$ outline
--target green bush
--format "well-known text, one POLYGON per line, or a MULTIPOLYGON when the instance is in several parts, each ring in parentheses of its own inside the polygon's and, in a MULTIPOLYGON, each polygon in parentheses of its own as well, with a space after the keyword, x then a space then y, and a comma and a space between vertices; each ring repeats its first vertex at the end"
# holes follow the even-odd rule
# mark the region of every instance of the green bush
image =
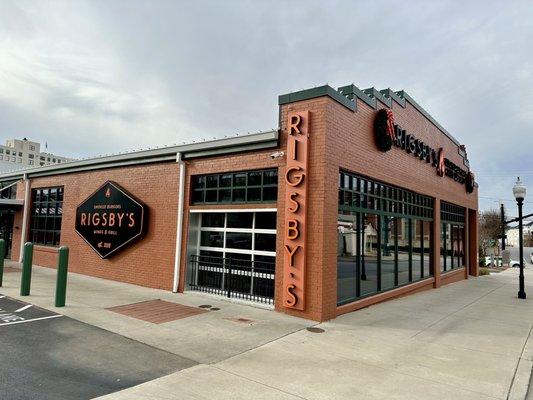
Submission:
POLYGON ((490 270, 487 268, 484 267, 479 269, 479 276, 488 275, 490 275, 490 270))

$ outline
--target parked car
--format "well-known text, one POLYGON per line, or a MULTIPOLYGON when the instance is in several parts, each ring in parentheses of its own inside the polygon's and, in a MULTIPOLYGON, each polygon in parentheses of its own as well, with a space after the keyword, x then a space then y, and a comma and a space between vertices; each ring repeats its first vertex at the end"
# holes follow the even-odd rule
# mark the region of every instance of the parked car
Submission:
POLYGON ((532 265, 533 263, 533 251, 530 255, 530 261, 532 265))
MULTIPOLYGON (((501 266, 502 264, 502 257, 500 256, 488 256, 486 257, 485 258, 485 265, 486 267, 495 266, 501 266)), ((519 261, 511 259, 509 265, 511 267, 519 267, 520 264, 519 261)), ((531 255, 532 259, 532 263, 533 261, 533 252, 531 255)))

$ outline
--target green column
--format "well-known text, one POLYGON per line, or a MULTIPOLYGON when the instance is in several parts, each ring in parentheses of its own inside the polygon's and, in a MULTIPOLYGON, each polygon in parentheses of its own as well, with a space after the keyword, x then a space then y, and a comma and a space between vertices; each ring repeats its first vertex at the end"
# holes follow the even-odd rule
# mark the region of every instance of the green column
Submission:
POLYGON ((3 282, 4 263, 5 253, 5 241, 4 239, 0 239, 0 287, 2 286, 3 282))
POLYGON ((56 290, 55 299, 55 307, 61 307, 65 306, 66 290, 67 283, 68 261, 69 250, 67 246, 61 246, 59 249, 58 265, 57 272, 56 290))
POLYGON ((23 263, 20 294, 22 296, 28 296, 30 293, 31 276, 32 270, 33 249, 33 245, 31 242, 27 242, 24 246, 23 255, 23 263))

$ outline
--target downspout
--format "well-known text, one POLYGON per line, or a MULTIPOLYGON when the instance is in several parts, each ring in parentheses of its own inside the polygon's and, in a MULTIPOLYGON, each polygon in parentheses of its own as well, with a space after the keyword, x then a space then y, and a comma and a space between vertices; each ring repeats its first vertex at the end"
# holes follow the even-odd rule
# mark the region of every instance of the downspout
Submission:
POLYGON ((27 176, 27 174, 23 174, 23 180, 25 183, 25 190, 24 203, 23 218, 21 232, 21 238, 19 258, 19 262, 22 262, 24 246, 26 239, 27 232, 28 218, 30 203, 30 181, 27 176))
POLYGON ((176 161, 179 165, 179 177, 178 200, 177 228, 176 237, 176 245, 174 269, 173 291, 174 293, 178 292, 180 271, 181 267, 182 241, 184 201, 185 183, 185 164, 182 158, 182 152, 177 152, 176 161))

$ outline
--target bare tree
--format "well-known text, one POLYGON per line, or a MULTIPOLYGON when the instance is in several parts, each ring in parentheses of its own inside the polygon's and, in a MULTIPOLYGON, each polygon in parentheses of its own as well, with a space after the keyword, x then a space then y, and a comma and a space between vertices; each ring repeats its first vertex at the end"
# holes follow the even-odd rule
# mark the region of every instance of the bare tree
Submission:
POLYGON ((496 210, 488 210, 479 213, 479 235, 480 255, 480 259, 486 256, 491 249, 499 250, 499 240, 501 237, 502 227, 500 211, 496 210))

